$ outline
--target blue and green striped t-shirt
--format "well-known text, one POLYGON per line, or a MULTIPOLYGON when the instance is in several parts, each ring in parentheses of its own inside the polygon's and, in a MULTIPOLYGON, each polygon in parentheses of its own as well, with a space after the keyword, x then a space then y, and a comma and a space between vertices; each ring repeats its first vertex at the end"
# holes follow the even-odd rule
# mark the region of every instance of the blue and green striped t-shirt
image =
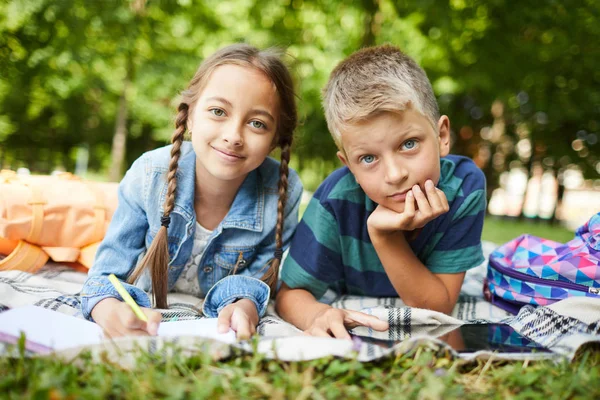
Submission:
MULTIPOLYGON (((367 228, 367 219, 377 205, 367 197, 348 168, 344 167, 335 171, 320 185, 310 202, 298 226, 282 270, 282 279, 290 288, 302 288, 310 291, 318 300, 329 288, 340 294, 353 294, 383 297, 394 297, 398 296, 389 279, 370 240, 367 228)), ((484 174, 469 158, 453 155, 441 158, 441 174, 438 188, 444 191, 450 206, 450 211, 426 224, 414 240, 409 242, 411 248, 422 263, 433 273, 456 273, 465 271, 478 265, 484 260, 481 245, 481 235, 486 205, 486 187, 484 174)))

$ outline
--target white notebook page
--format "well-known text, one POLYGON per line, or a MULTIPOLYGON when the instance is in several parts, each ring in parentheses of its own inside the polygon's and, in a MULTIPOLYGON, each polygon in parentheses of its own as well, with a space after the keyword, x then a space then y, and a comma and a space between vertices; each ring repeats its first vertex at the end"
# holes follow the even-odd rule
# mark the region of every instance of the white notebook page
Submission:
MULTIPOLYGON (((21 332, 25 333, 27 341, 27 349, 38 352, 47 352, 53 350, 61 350, 73 347, 97 344, 103 340, 103 333, 101 327, 92 322, 65 314, 36 306, 23 306, 0 313, 0 341, 13 342, 20 337, 21 332)), ((223 335, 217 332, 217 318, 202 318, 204 319, 162 322, 159 326, 158 336, 170 337, 177 336, 195 336, 211 338, 228 343, 236 342, 235 332, 231 330, 223 335)))

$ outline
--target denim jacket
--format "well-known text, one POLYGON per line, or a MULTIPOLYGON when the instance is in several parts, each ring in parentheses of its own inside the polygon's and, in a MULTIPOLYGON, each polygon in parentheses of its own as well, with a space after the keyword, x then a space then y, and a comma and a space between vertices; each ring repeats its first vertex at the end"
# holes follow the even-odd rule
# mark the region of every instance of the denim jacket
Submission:
MULTIPOLYGON (((210 317, 216 317, 222 308, 240 298, 250 298, 255 304, 260 316, 264 315, 270 295, 269 287, 259 279, 264 272, 263 267, 274 255, 278 197, 279 163, 268 157, 258 168, 250 172, 240 187, 228 213, 212 233, 199 263, 198 276, 201 290, 205 298, 203 313, 210 317), (231 275, 236 263, 238 267, 236 275, 231 275)), ((107 278, 113 272, 121 281, 125 281, 142 257, 160 228, 167 188, 167 175, 172 145, 146 153, 136 160, 119 185, 118 205, 104 239, 98 249, 95 260, 81 293, 82 315, 91 320, 91 311, 98 302, 109 297, 122 299, 107 278)), ((183 142, 177 175, 177 186, 175 202, 168 231, 168 246, 170 258, 168 269, 168 289, 173 288, 192 252, 196 221, 194 203, 196 155, 190 142, 183 142)), ((288 198, 286 203, 283 238, 284 250, 288 247, 297 224, 302 185, 296 172, 290 169, 289 174, 288 198)), ((151 307, 151 302, 147 293, 151 288, 150 274, 147 269, 134 285, 123 282, 124 287, 137 303, 144 307, 151 307)))

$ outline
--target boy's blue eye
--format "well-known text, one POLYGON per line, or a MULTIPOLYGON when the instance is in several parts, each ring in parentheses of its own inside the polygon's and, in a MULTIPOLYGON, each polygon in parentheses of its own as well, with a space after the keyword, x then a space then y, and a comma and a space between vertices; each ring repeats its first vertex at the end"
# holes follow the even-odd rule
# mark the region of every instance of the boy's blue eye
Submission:
POLYGON ((374 156, 370 155, 366 155, 361 157, 360 162, 364 162, 364 163, 368 164, 372 163, 375 159, 374 156))
POLYGON ((250 123, 252 127, 258 129, 262 129, 266 128, 265 124, 259 121, 253 120, 255 121, 251 121, 250 123))
POLYGON ((224 116, 225 112, 221 109, 217 108, 212 108, 214 109, 210 109, 209 111, 216 116, 220 117, 223 116, 224 116))
POLYGON ((403 147, 408 150, 410 150, 416 147, 417 143, 415 140, 411 139, 404 142, 403 147))

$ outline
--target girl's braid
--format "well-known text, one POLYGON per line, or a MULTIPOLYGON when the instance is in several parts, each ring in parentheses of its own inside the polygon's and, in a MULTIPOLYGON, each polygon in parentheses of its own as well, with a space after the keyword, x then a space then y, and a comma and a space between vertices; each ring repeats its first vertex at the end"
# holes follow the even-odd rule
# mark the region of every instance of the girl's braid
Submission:
POLYGON ((281 153, 280 172, 278 186, 279 198, 277 212, 277 220, 275 238, 276 249, 270 266, 261 279, 271 287, 271 294, 275 293, 283 251, 283 233, 285 214, 285 207, 287 199, 288 180, 289 168, 288 166, 291 152, 291 136, 282 144, 281 153))
POLYGON ((172 136, 172 140, 171 159, 169 165, 169 170, 167 176, 167 194, 164 205, 164 213, 161 219, 161 227, 152 242, 146 254, 140 263, 135 269, 127 281, 133 283, 140 277, 145 268, 150 268, 152 283, 152 295, 155 307, 165 309, 168 307, 167 301, 168 283, 168 265, 169 261, 168 240, 168 227, 170 223, 170 215, 174 207, 177 179, 176 174, 188 118, 188 112, 189 106, 185 103, 181 103, 178 108, 178 114, 176 120, 176 128, 172 136))

